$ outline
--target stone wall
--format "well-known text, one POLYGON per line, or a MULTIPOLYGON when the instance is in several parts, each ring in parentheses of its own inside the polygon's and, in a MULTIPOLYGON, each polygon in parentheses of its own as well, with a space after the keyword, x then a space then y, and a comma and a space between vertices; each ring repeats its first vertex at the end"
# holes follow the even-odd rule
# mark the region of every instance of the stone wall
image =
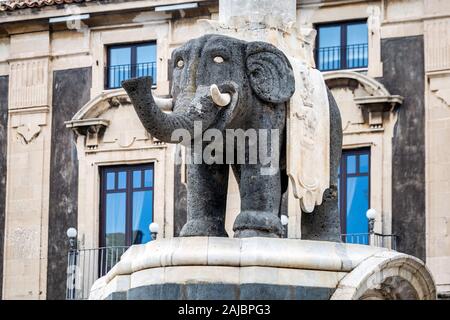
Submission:
POLYGON ((1 76, 0 79, 0 298, 2 295, 3 269, 3 257, 5 218, 6 183, 7 161, 7 134, 8 112, 8 76, 1 76))
MULTIPOLYGON (((185 168, 185 164, 174 164, 174 196, 173 194, 174 201, 174 236, 178 236, 187 219, 187 191, 186 186, 183 182, 183 176, 182 172, 185 168)), ((180 156, 182 151, 180 147, 177 147, 176 152, 178 153, 177 156, 180 156)))
POLYGON ((53 94, 52 130, 51 164, 50 183, 49 230, 48 238, 47 299, 65 299, 65 293, 68 243, 66 233, 67 228, 77 226, 78 196, 78 162, 75 141, 72 131, 66 128, 64 122, 76 113, 90 98, 91 78, 91 68, 81 68, 77 69, 54 71, 53 94))
POLYGON ((381 46, 381 52, 383 64, 383 76, 380 80, 393 95, 397 94, 404 97, 403 105, 398 110, 398 118, 393 137, 392 156, 392 232, 399 236, 397 243, 398 251, 413 255, 425 261, 425 144, 424 61, 424 47, 423 36, 405 37, 382 39, 381 46))

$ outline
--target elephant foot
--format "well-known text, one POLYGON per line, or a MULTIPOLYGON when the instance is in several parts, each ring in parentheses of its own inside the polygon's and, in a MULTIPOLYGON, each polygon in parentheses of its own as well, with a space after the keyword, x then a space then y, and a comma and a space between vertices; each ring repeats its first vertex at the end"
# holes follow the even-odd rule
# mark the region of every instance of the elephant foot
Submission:
POLYGON ((261 230, 247 229, 243 229, 241 230, 237 230, 234 234, 234 238, 241 238, 260 237, 279 238, 279 236, 273 233, 261 230))
POLYGON ((234 238, 259 237, 265 237, 280 238, 282 234, 282 225, 280 219, 275 215, 271 212, 259 211, 243 211, 238 215, 236 219, 233 227, 234 233, 234 238))
POLYGON ((224 223, 218 220, 200 219, 194 219, 190 220, 185 224, 180 232, 180 237, 206 236, 213 237, 229 237, 224 227, 224 223))

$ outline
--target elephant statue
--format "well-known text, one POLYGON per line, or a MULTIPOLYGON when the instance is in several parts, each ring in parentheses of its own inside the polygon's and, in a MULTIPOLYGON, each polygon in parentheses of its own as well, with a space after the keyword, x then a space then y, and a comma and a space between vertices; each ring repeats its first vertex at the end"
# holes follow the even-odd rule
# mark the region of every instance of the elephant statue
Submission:
MULTIPOLYGON (((225 218, 229 171, 231 166, 238 182, 241 200, 241 210, 233 225, 234 237, 240 238, 257 236, 268 237, 280 237, 283 230, 279 216, 282 196, 287 187, 287 180, 283 176, 286 154, 285 136, 287 103, 295 91, 295 80, 291 65, 285 54, 271 44, 263 42, 249 42, 221 35, 209 34, 189 41, 172 52, 173 73, 172 77, 171 100, 154 97, 151 92, 152 80, 149 76, 126 80, 122 84, 132 103, 142 124, 151 135, 164 142, 171 143, 180 143, 179 139, 173 139, 173 132, 181 129, 190 133, 192 139, 188 149, 193 158, 201 156, 207 144, 202 142, 200 151, 192 147, 193 141, 200 136, 208 129, 214 129, 225 134, 229 130, 275 130, 279 133, 275 140, 260 140, 258 135, 258 145, 265 144, 276 158, 277 167, 273 168, 273 163, 249 163, 249 145, 244 145, 245 163, 187 163, 187 221, 180 232, 180 236, 228 236, 225 230, 225 218), (168 113, 161 111, 169 105, 174 112, 168 113), (201 123, 202 132, 195 129, 194 123, 201 123), (270 174, 263 174, 263 169, 273 169, 270 174)), ((230 148, 228 144, 224 148, 230 148)))

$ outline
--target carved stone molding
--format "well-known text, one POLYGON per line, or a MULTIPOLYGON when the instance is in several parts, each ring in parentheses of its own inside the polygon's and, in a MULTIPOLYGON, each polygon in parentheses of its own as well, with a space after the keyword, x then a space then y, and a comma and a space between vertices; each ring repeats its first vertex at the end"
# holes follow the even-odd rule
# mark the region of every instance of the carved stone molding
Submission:
POLYGON ((66 122, 66 127, 72 129, 79 136, 85 136, 84 145, 87 151, 96 151, 94 152, 146 147, 149 145, 157 147, 167 147, 164 143, 149 135, 140 122, 137 115, 132 106, 129 98, 123 89, 115 89, 106 91, 92 99, 77 112, 71 120, 66 122))
POLYGON ((32 107, 45 106, 49 106, 48 95, 49 71, 49 57, 44 57, 44 58, 14 61, 10 61, 10 73, 9 106, 10 109, 26 108, 32 107))
POLYGON ((445 73, 430 75, 429 78, 429 85, 431 93, 441 102, 447 106, 450 106, 450 72, 445 72, 445 73))
POLYGON ((447 18, 443 19, 438 19, 428 20, 424 22, 424 35, 425 41, 426 59, 425 63, 427 72, 432 72, 450 69, 450 19, 447 18))
POLYGON ((383 112, 392 112, 396 106, 402 104, 403 100, 403 97, 396 95, 393 96, 383 96, 379 97, 373 96, 359 97, 354 99, 355 103, 360 106, 361 106, 363 110, 367 111, 368 115, 368 121, 369 127, 374 129, 378 129, 383 127, 383 112))
POLYGON ((338 104, 342 114, 344 133, 351 133, 369 130, 376 130, 383 129, 384 125, 385 113, 392 112, 403 103, 403 97, 396 95, 391 95, 387 89, 378 81, 370 77, 363 74, 351 71, 338 71, 326 73, 324 77, 329 88, 333 91, 340 91, 343 95, 340 100, 345 101, 346 105, 338 104))
POLYGON ((102 119, 98 119, 94 118, 95 119, 89 119, 66 121, 65 123, 67 128, 71 128, 77 135, 81 135, 86 137, 85 144, 86 148, 91 149, 96 149, 99 144, 99 137, 109 125, 109 120, 102 119))
POLYGON ((47 125, 47 115, 49 111, 49 107, 34 107, 36 108, 31 108, 15 110, 11 110, 9 111, 11 118, 11 128, 15 130, 16 135, 17 133, 17 138, 25 144, 30 144, 38 137, 41 132, 41 127, 47 125))

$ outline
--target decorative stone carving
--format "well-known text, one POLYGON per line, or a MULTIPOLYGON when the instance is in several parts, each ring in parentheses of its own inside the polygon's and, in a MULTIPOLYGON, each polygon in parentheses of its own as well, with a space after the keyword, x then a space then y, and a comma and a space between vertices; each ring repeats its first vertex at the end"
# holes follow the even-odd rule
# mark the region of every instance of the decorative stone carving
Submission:
MULTIPOLYGON (((433 278, 424 263, 414 257, 382 248, 361 245, 292 239, 267 239, 262 238, 234 239, 197 237, 185 238, 160 239, 141 245, 135 245, 125 252, 119 263, 115 265, 107 275, 97 280, 91 288, 89 299, 133 299, 130 291, 138 291, 140 287, 149 289, 156 285, 163 286, 168 283, 182 288, 194 284, 198 289, 204 284, 223 286, 222 290, 206 290, 207 299, 220 299, 224 293, 231 294, 228 299, 246 299, 240 294, 235 295, 234 287, 245 286, 256 286, 262 282, 271 289, 266 297, 263 292, 256 291, 251 298, 279 299, 279 291, 283 292, 285 299, 326 299, 343 300, 374 299, 414 299, 429 300, 437 298, 433 278), (287 285, 294 293, 296 288, 309 287, 311 296, 286 295, 287 285)), ((165 299, 155 290, 143 290, 142 297, 148 299, 165 299)), ((168 299, 183 299, 183 297, 171 294, 174 290, 167 290, 168 299)))
POLYGON ((49 70, 49 58, 42 58, 40 59, 35 59, 15 61, 10 61, 10 79, 9 102, 9 108, 13 109, 44 106, 48 106, 48 86, 49 70))
POLYGON ((38 136, 41 130, 40 126, 37 125, 32 123, 33 124, 25 124, 18 127, 17 126, 16 132, 23 138, 25 143, 27 144, 31 142, 32 140, 38 136))
POLYGON ((20 141, 25 144, 29 144, 33 142, 39 135, 41 131, 41 126, 45 126, 47 123, 47 115, 49 111, 49 107, 34 107, 36 108, 18 109, 13 109, 9 111, 11 115, 11 126, 15 131, 20 141))
POLYGON ((67 127, 73 129, 77 135, 85 136, 84 143, 84 147, 90 151, 108 150, 116 148, 120 148, 124 149, 134 147, 136 143, 141 143, 141 147, 150 144, 156 146, 163 146, 164 144, 151 137, 140 124, 129 98, 122 89, 107 91, 109 92, 101 94, 90 101, 84 106, 79 111, 71 120, 66 122, 67 127))
MULTIPOLYGON (((330 185, 329 175, 330 167, 329 137, 330 127, 327 92, 320 72, 315 68, 313 49, 316 32, 312 29, 305 28, 297 29, 294 16, 288 14, 284 15, 273 14, 273 12, 294 12, 289 10, 290 6, 295 7, 295 1, 285 1, 278 3, 258 2, 257 8, 261 7, 261 15, 249 15, 239 9, 238 4, 232 1, 224 1, 223 5, 227 12, 222 14, 219 21, 200 20, 205 33, 217 33, 245 40, 265 41, 274 45, 285 53, 293 67, 296 86, 296 91, 290 100, 287 123, 287 171, 292 185, 294 201, 298 203, 298 207, 307 212, 312 212, 315 206, 322 204, 323 193, 330 185), (263 6, 271 7, 268 12, 263 6), (300 136, 302 142, 298 144, 300 136)), ((290 230, 300 228, 296 223, 290 223, 290 230)), ((295 210, 291 215, 298 214, 299 210, 295 210)))
POLYGON ((347 71, 338 71, 325 74, 325 80, 329 88, 336 92, 341 103, 340 110, 344 114, 343 119, 348 119, 347 122, 342 124, 344 133, 368 130, 376 130, 383 129, 384 113, 392 113, 403 101, 403 97, 396 95, 391 95, 383 85, 374 79, 357 72, 347 71))
POLYGON ((330 186, 329 174, 330 170, 329 137, 330 128, 329 121, 329 107, 327 90, 320 72, 307 66, 303 63, 295 59, 290 59, 296 76, 296 91, 291 99, 289 107, 287 143, 289 147, 287 151, 288 158, 287 171, 291 181, 294 195, 299 201, 302 211, 307 212, 312 212, 315 206, 321 204, 324 192, 330 186))
POLYGON ((65 122, 67 127, 72 129, 79 135, 86 136, 85 147, 89 149, 97 149, 99 142, 99 137, 109 125, 109 120, 101 119, 85 119, 81 120, 77 120, 69 121, 65 122))
POLYGON ((447 106, 450 106, 450 73, 443 73, 445 74, 435 75, 431 75, 429 79, 429 82, 430 90, 441 102, 447 106))
POLYGON ((425 59, 426 72, 435 72, 450 69, 450 19, 446 18, 444 19, 436 19, 426 20, 424 23, 424 36, 426 52, 425 59))

